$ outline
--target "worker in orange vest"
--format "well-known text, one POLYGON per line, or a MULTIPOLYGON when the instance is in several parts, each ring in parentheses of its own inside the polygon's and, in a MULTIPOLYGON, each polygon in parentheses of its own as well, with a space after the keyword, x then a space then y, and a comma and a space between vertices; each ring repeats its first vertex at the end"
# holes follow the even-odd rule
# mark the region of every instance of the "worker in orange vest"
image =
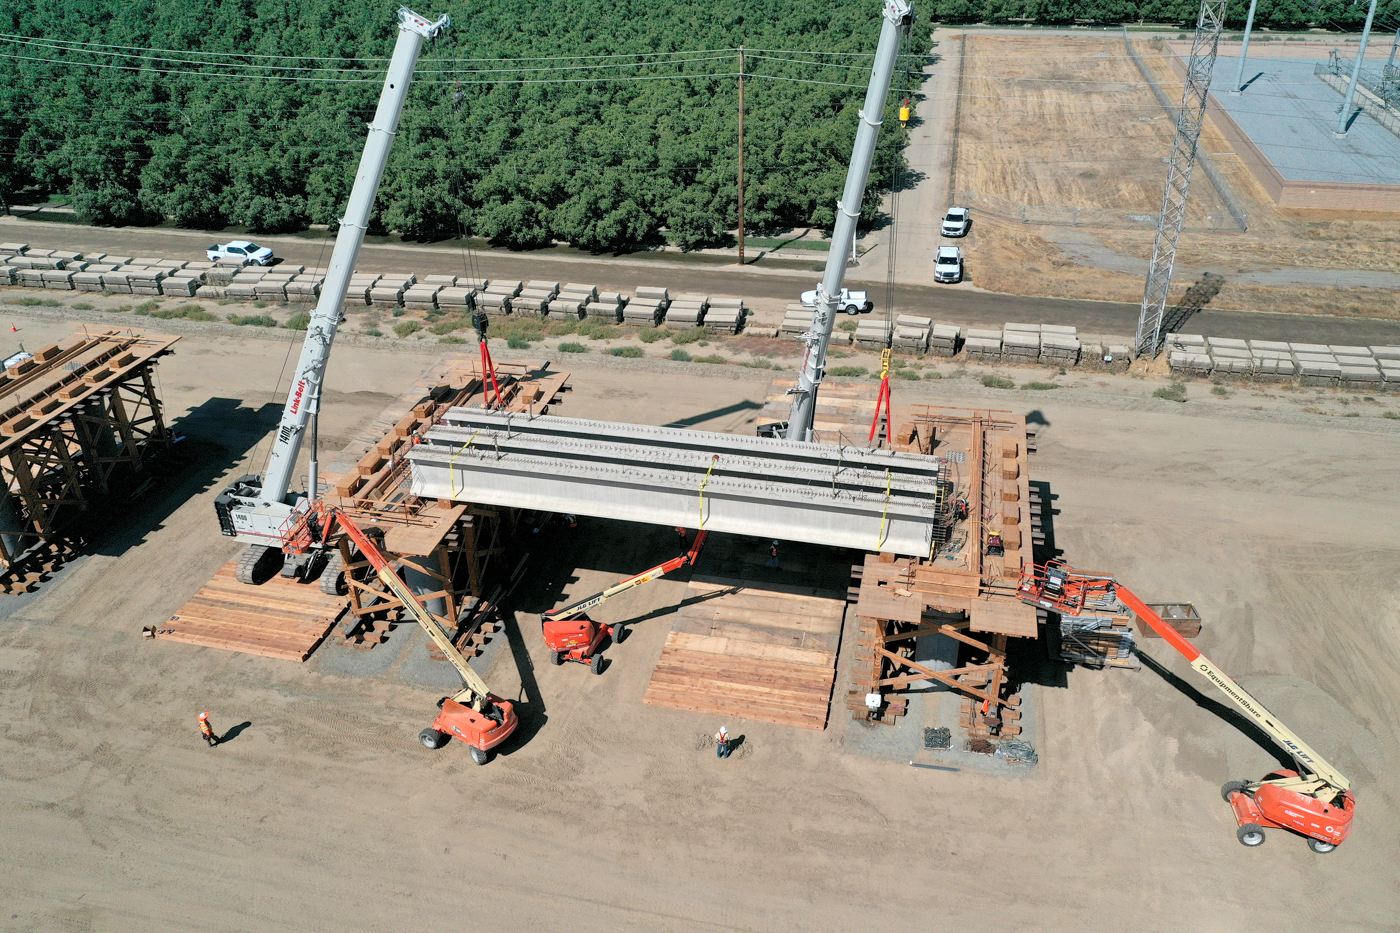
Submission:
POLYGON ((779 560, 778 549, 779 543, 777 540, 773 540, 770 547, 770 560, 765 564, 765 568, 779 568, 779 560))
POLYGON ((209 713, 206 711, 200 713, 198 718, 199 726, 201 733, 209 747, 213 747, 217 745, 219 741, 212 728, 209 722, 209 713))
POLYGON ((726 726, 721 726, 716 736, 717 757, 721 758, 725 758, 729 757, 730 751, 730 742, 726 726))

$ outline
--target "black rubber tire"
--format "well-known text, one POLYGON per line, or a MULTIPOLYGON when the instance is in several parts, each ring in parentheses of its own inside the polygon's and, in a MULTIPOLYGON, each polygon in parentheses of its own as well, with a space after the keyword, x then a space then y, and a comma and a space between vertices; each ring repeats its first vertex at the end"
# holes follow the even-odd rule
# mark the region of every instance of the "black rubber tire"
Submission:
POLYGON ((563 657, 561 653, 556 651, 550 651, 549 655, 550 663, 555 666, 560 666, 563 662, 563 657))
POLYGON ((1309 847, 1314 853, 1321 854, 1329 853, 1335 849, 1336 845, 1312 838, 1308 838, 1307 842, 1309 847))
POLYGON ((1225 783, 1221 789, 1221 794, 1222 798, 1226 803, 1230 803, 1232 794, 1238 792, 1242 792, 1248 783, 1241 781, 1231 781, 1225 783))
POLYGON ((319 575, 319 588, 322 593, 333 596, 344 595, 347 591, 344 575, 344 559, 338 547, 328 559, 319 575))
POLYGON ((471 746, 470 753, 473 762, 479 766, 487 764, 490 759, 490 754, 488 751, 471 746))
POLYGON ((603 655, 597 654, 592 657, 589 663, 589 668, 592 673, 596 675, 601 674, 603 662, 603 655))
POLYGON ((614 644, 620 644, 625 640, 628 635, 628 629, 624 626, 618 625, 613 627, 612 632, 612 640, 614 644))
POLYGON ((844 307, 845 313, 852 316, 860 314, 861 312, 860 306, 856 305, 848 305, 844 307))
POLYGON ((419 741, 426 748, 433 750, 437 750, 443 747, 449 736, 432 728, 428 727, 421 731, 419 735, 419 741))
POLYGON ((1265 843, 1265 834, 1263 828, 1255 824, 1244 824, 1237 829, 1237 837, 1241 844, 1247 847, 1258 847, 1265 843))

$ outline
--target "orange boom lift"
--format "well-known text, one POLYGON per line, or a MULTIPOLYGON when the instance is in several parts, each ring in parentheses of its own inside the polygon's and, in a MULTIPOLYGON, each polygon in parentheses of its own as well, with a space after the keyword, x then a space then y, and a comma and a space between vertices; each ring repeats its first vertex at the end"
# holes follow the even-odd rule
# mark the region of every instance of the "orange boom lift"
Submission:
POLYGON ((1355 803, 1348 780, 1270 713, 1263 705, 1161 619, 1159 615, 1134 594, 1108 576, 1077 573, 1061 561, 1051 561, 1023 572, 1017 593, 1023 602, 1070 616, 1079 616, 1087 606, 1099 605, 1114 597, 1137 615, 1191 663, 1191 667, 1211 682, 1294 759, 1296 769, 1278 769, 1258 781, 1230 781, 1222 787, 1222 795, 1237 817, 1237 839, 1248 848, 1264 844, 1266 829, 1284 829, 1303 835, 1314 853, 1329 853, 1346 838, 1351 830, 1355 803))
POLYGON ((688 552, 636 575, 627 578, 607 589, 570 605, 541 614, 542 634, 549 649, 552 663, 559 665, 567 661, 585 664, 596 674, 601 673, 603 657, 597 653, 605 636, 611 636, 613 642, 619 644, 626 638, 626 627, 620 623, 609 625, 593 622, 586 612, 612 597, 695 563, 709 532, 700 530, 688 552))
POLYGON ((419 734, 420 743, 431 749, 439 749, 454 736, 469 746, 472 759, 478 765, 487 764, 492 750, 508 738, 519 724, 513 703, 494 695, 470 666, 448 634, 395 572, 372 539, 341 509, 325 506, 317 500, 302 513, 284 536, 283 546, 286 553, 301 554, 314 547, 327 547, 337 523, 370 563, 378 577, 447 657, 464 681, 464 689, 454 696, 442 698, 439 705, 441 711, 432 725, 419 734))

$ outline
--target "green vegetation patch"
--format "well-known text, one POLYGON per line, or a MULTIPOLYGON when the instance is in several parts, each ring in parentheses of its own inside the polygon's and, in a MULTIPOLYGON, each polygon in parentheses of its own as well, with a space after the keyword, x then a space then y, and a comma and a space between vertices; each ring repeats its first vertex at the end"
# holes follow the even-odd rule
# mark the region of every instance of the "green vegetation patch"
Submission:
POLYGON ((532 346, 530 342, 522 338, 513 336, 507 339, 507 348, 514 349, 528 349, 532 346))
POLYGON ((84 302, 76 302, 71 307, 76 310, 86 311, 89 310, 94 310, 94 306, 84 302))
POLYGON ((1174 382, 1169 386, 1162 387, 1153 392, 1153 397, 1170 401, 1181 403, 1187 402, 1186 385, 1181 382, 1174 382))
POLYGON ((1033 381, 1021 385, 1020 390, 1042 391, 1053 390, 1059 388, 1058 384, 1046 382, 1033 381))
POLYGON ((560 352, 569 353, 586 353, 590 351, 587 345, 575 342, 565 342, 560 344, 558 348, 560 352))
POLYGON ((26 297, 21 297, 12 299, 7 302, 16 306, 26 307, 62 307, 61 303, 57 300, 49 299, 26 297))
POLYGON ((422 330, 422 323, 416 320, 406 320, 398 323, 394 325, 394 333, 401 338, 405 338, 422 330))
POLYGON ((994 375, 988 375, 982 377, 981 381, 984 386, 993 388, 1006 389, 1014 389, 1016 385, 1013 380, 1005 377, 994 375))
POLYGON ((611 347, 608 351, 611 356, 626 358, 640 358, 645 355, 642 348, 634 346, 611 347))
POLYGON ((669 332, 663 328, 651 327, 640 329, 637 335, 640 340, 646 344, 650 344, 662 339, 667 336, 669 332))
POLYGON ((239 326, 276 327, 277 323, 273 317, 266 315, 242 315, 234 314, 227 317, 228 322, 234 325, 239 326))
POLYGON ((829 371, 830 375, 838 377, 861 377, 866 375, 870 372, 866 367, 854 366, 841 366, 833 368, 829 371))
MULTIPOLYGON (((685 362, 692 361, 691 353, 679 348, 671 350, 669 358, 674 361, 678 361, 685 362)), ((1387 413, 1387 416, 1392 416, 1393 413, 1387 413)))
POLYGON ((294 330, 306 330, 309 326, 311 315, 307 312, 300 312, 293 315, 281 325, 284 328, 294 330))
POLYGON ((672 343, 678 345, 686 345, 699 342, 704 340, 706 333, 703 328, 695 327, 673 332, 670 337, 672 343))
POLYGON ((907 380, 920 380, 921 377, 919 373, 908 369, 896 369, 891 374, 896 378, 907 380))
POLYGON ((718 354, 711 354, 706 356, 695 357, 693 361, 698 363, 719 364, 724 364, 728 362, 726 358, 718 354))

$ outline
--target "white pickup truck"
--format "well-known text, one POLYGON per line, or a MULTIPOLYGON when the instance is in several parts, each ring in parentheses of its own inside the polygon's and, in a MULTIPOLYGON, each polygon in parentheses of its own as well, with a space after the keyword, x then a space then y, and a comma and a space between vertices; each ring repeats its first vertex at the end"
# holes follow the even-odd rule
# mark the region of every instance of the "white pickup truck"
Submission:
MULTIPOLYGON (((837 303, 837 310, 844 310, 846 314, 854 315, 871 311, 874 303, 868 298, 868 293, 864 291, 853 291, 843 288, 837 303)), ((805 305, 815 307, 817 294, 816 289, 801 293, 801 303, 805 305)))
POLYGON ((259 246, 255 243, 247 241, 232 241, 225 244, 214 244, 206 250, 207 259, 212 262, 224 259, 235 260, 263 266, 269 265, 274 259, 273 251, 269 248, 259 246))

